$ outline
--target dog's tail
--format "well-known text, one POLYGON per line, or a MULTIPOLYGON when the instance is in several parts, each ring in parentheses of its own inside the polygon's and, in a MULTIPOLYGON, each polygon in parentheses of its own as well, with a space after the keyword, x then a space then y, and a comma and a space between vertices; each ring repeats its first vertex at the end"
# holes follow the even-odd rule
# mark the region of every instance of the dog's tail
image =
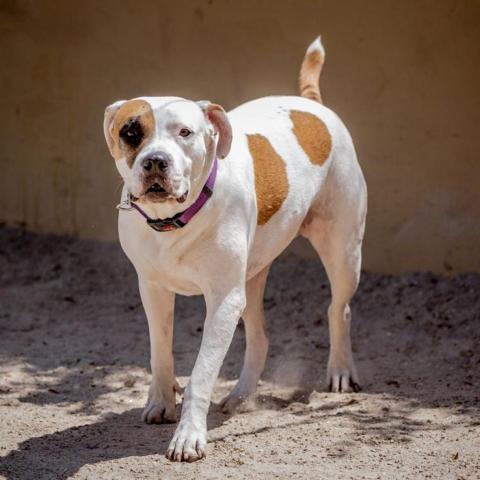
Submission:
POLYGON ((321 41, 321 37, 319 36, 311 43, 307 50, 301 66, 299 77, 299 83, 300 95, 323 104, 320 92, 319 84, 319 80, 325 58, 325 51, 321 41))

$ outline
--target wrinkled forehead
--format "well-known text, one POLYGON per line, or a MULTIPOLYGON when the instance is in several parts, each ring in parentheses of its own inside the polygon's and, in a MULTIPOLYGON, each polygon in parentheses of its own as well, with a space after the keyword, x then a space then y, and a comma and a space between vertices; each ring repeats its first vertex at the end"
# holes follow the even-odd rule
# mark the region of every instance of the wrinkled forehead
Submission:
POLYGON ((157 129, 161 129, 168 126, 177 124, 196 128, 204 122, 204 115, 197 103, 182 98, 162 97, 150 97, 146 99, 152 107, 153 113, 156 121, 157 129))
POLYGON ((119 110, 117 118, 117 122, 121 124, 126 122, 131 118, 136 118, 153 122, 155 130, 161 129, 172 124, 179 124, 194 127, 198 126, 204 119, 203 113, 198 105, 193 101, 177 97, 140 97, 135 99, 127 101, 119 110))

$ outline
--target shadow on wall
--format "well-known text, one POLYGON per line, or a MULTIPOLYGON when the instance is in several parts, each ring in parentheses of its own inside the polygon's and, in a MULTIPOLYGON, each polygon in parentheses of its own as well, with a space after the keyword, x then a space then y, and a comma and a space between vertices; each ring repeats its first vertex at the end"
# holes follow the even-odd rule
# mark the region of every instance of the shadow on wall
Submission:
MULTIPOLYGON (((8 478, 67 478, 85 465, 130 456, 144 456, 163 452, 174 426, 147 426, 140 422, 140 409, 120 407, 112 399, 125 399, 141 403, 146 397, 147 386, 148 344, 147 327, 138 296, 135 275, 117 245, 51 236, 37 236, 2 227, 0 234, 2 272, 0 288, 0 361, 15 373, 15 382, 2 379, 2 400, 16 402, 17 410, 29 405, 58 405, 73 415, 103 415, 87 425, 76 426, 23 441, 16 450, 2 458, 0 472, 8 478), (45 459, 57 457, 61 450, 62 461, 50 462, 45 459)), ((467 426, 478 425, 479 406, 474 383, 480 372, 479 331, 480 275, 472 274, 446 278, 430 274, 412 274, 395 277, 365 273, 352 306, 354 351, 362 378, 365 393, 352 397, 330 396, 322 392, 328 349, 326 311, 329 299, 329 286, 319 263, 308 262, 286 254, 274 264, 265 297, 265 305, 271 345, 258 401, 261 408, 295 413, 299 425, 325 420, 333 416, 344 416, 353 422, 357 431, 373 442, 387 438, 406 443, 414 432, 436 429, 440 426, 411 418, 412 412, 422 408, 443 407, 467 426), (359 407, 372 394, 381 394, 382 400, 395 399, 395 406, 378 412, 359 407)), ((193 366, 201 338, 204 306, 201 298, 178 298, 174 346, 177 374, 185 382, 193 366)), ((222 396, 239 373, 243 352, 243 330, 240 326, 221 372, 219 388, 222 396)), ((213 404, 209 418, 211 430, 221 425, 228 419, 213 404)), ((338 456, 349 446, 341 439, 334 444, 338 456)), ((280 419, 276 428, 289 428, 289 422, 280 419)), ((213 432, 213 443, 223 442, 222 436, 213 432)), ((249 430, 237 432, 239 436, 254 433, 249 430)), ((259 425, 258 432, 271 427, 259 425)))

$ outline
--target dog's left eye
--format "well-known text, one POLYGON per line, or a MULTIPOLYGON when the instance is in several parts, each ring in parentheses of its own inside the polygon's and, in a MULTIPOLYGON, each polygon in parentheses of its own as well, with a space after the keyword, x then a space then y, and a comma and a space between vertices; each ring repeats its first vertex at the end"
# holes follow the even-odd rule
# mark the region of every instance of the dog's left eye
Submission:
POLYGON ((142 141, 144 136, 142 127, 140 123, 137 119, 133 119, 124 125, 120 131, 120 136, 125 143, 133 147, 138 147, 142 141))
POLYGON ((183 137, 185 138, 190 136, 193 132, 189 129, 185 127, 186 128, 182 128, 179 132, 179 136, 183 137))

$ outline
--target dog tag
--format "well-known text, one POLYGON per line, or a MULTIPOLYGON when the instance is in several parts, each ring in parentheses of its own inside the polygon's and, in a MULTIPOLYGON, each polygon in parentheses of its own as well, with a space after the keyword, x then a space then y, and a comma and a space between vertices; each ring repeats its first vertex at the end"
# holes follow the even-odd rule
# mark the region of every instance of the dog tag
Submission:
POLYGON ((122 210, 130 210, 133 208, 131 204, 130 196, 128 195, 126 195, 126 197, 122 199, 120 203, 116 206, 117 209, 122 210))

